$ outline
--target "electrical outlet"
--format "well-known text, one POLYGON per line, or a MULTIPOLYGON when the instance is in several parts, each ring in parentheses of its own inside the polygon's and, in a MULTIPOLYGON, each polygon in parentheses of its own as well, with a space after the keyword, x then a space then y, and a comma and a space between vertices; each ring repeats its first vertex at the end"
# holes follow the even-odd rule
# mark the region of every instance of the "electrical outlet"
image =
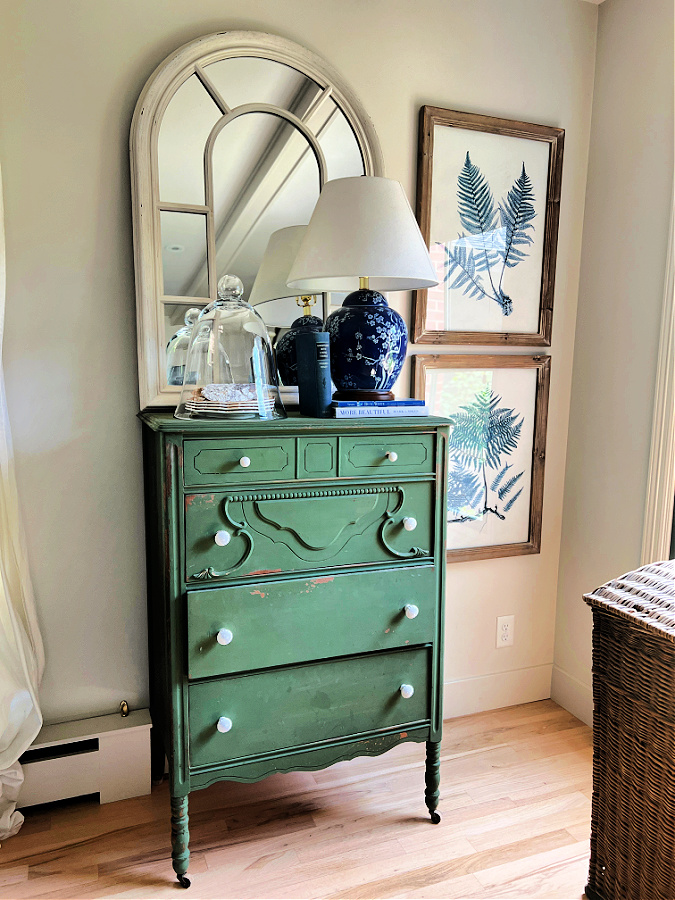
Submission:
POLYGON ((497 649, 514 645, 514 639, 515 617, 514 615, 497 617, 496 644, 497 649))

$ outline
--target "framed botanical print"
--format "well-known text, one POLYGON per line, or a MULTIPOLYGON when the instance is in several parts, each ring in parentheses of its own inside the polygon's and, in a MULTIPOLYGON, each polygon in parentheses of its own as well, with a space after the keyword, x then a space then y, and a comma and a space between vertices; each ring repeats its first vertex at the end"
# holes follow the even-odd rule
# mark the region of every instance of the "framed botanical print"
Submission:
POLYGON ((563 129, 425 106, 421 110, 418 159, 417 218, 435 266, 439 283, 435 288, 415 291, 413 337, 415 343, 550 346, 564 138, 563 129))
POLYGON ((447 520, 447 560, 458 561, 536 553, 540 552, 547 416, 550 372, 550 356, 482 355, 414 355, 413 359, 414 397, 425 399, 432 414, 449 417, 454 423, 450 433, 447 520))

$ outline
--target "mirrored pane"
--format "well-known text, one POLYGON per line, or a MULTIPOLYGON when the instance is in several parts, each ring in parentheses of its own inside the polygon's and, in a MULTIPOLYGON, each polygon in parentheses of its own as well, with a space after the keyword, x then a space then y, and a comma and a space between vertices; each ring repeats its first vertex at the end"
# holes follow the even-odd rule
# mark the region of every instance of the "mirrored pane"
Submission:
POLYGON ((307 139, 289 122, 277 116, 265 113, 251 113, 234 118, 220 133, 214 145, 213 157, 214 204, 216 228, 216 263, 219 276, 228 273, 236 275, 243 281, 247 299, 270 236, 275 231, 286 226, 307 224, 319 196, 320 180, 318 163, 307 139))
POLYGON ((361 153, 356 137, 344 113, 330 97, 320 101, 305 123, 315 132, 325 158, 327 172, 326 181, 344 177, 357 176, 366 174, 361 153))
POLYGON ((321 90, 320 86, 301 72, 287 65, 271 60, 255 57, 239 57, 221 60, 204 68, 206 73, 230 109, 247 103, 269 104, 288 110, 302 117, 321 90))
POLYGON ((188 212, 160 211, 162 250, 163 286, 163 295, 191 297, 208 297, 207 247, 206 234, 206 216, 188 212))
POLYGON ((201 205, 205 204, 204 173, 204 149, 208 136, 221 115, 219 110, 196 76, 192 75, 176 92, 169 103, 163 117, 159 132, 158 145, 159 190, 161 201, 201 205))

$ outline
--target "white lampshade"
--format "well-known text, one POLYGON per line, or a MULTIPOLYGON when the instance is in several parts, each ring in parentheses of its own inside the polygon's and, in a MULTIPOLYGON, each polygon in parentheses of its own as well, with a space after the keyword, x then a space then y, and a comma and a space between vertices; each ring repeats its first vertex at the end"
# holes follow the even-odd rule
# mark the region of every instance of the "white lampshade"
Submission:
POLYGON ((288 277, 289 287, 314 293, 324 291, 351 291, 359 289, 359 277, 369 277, 369 289, 377 291, 392 291, 430 287, 438 283, 429 253, 402 186, 397 181, 375 176, 358 176, 329 181, 324 186, 288 277))
POLYGON ((300 225, 283 228, 274 232, 270 237, 255 280, 250 293, 248 302, 258 310, 266 324, 271 327, 287 327, 296 318, 302 315, 302 308, 298 306, 294 298, 309 293, 302 289, 288 287, 287 282, 290 268, 296 256, 307 226, 300 225))

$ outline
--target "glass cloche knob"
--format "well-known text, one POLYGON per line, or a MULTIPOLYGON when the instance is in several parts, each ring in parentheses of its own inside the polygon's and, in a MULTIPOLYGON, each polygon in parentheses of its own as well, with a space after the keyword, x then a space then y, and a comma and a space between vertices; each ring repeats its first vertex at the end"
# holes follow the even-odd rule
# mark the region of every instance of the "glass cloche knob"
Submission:
POLYGON ((217 287, 218 298, 221 300, 240 300, 244 292, 244 286, 242 281, 237 276, 230 274, 226 274, 219 279, 217 287))

